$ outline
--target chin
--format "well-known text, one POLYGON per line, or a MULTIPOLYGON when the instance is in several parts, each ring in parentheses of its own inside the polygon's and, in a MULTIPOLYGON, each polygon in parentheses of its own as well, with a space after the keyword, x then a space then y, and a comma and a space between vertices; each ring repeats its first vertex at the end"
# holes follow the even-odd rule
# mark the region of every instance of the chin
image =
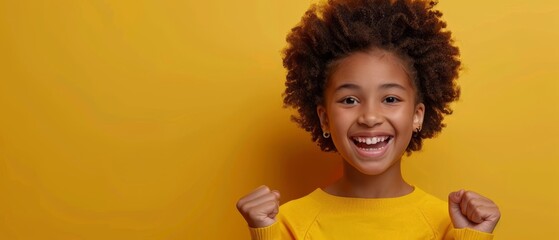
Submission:
POLYGON ((350 164, 354 168, 363 174, 371 176, 376 176, 381 175, 385 173, 395 165, 395 161, 390 163, 382 162, 362 162, 350 164))

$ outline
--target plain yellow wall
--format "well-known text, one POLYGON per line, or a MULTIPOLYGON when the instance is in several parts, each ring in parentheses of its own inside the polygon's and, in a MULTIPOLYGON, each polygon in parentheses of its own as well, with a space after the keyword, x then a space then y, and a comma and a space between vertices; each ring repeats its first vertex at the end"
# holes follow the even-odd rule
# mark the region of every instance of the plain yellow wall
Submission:
MULTIPOLYGON (((289 119, 291 111, 282 108, 281 96, 285 72, 282 67, 280 50, 285 46, 285 35, 298 21, 311 2, 298 0, 198 1, 108 1, 104 0, 56 1, 17 1, 1 0, 0 9, 0 239, 248 239, 248 230, 234 206, 237 199, 262 183, 281 190, 284 201, 299 197, 333 180, 339 173, 340 161, 336 155, 321 153, 304 131, 297 128, 289 119)), ((448 126, 438 138, 427 141, 423 151, 403 160, 406 180, 445 200, 448 192, 461 188, 473 189, 487 195, 499 204, 503 217, 496 231, 497 239, 559 239, 559 126, 559 4, 555 1, 477 1, 442 1, 439 5, 461 50, 464 67, 460 80, 463 92, 461 100, 454 105, 455 113, 446 120, 448 126)))

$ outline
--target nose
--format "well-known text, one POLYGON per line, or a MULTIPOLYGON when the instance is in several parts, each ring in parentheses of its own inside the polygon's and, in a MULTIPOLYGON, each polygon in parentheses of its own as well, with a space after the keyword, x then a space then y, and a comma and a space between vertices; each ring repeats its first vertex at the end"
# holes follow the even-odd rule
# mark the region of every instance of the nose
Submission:
POLYGON ((358 118, 358 123, 363 126, 371 128, 381 124, 384 120, 383 114, 382 113, 379 108, 379 106, 375 106, 375 104, 364 104, 362 108, 361 112, 358 118))

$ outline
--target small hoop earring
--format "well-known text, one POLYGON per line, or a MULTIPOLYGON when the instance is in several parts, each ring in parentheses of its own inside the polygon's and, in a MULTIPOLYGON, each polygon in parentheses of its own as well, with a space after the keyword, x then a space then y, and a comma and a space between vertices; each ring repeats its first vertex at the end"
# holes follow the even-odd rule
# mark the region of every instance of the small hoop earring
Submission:
POLYGON ((323 135, 324 138, 330 138, 331 134, 328 132, 324 131, 322 135, 323 135))
POLYGON ((414 138, 415 137, 419 137, 419 134, 422 129, 420 125, 418 128, 417 127, 413 133, 414 138))

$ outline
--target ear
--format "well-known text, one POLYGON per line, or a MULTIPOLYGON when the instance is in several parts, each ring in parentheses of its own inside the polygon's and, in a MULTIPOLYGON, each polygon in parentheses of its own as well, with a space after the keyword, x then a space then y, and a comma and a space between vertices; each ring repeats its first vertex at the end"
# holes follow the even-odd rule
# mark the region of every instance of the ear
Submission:
POLYGON ((418 103, 415 108, 415 110, 413 118, 413 128, 414 130, 418 128, 422 127, 424 118, 425 109, 425 105, 422 103, 418 103))
POLYGON ((323 131, 329 131, 329 125, 326 109, 323 105, 318 105, 316 109, 318 117, 319 117, 321 125, 323 131))

